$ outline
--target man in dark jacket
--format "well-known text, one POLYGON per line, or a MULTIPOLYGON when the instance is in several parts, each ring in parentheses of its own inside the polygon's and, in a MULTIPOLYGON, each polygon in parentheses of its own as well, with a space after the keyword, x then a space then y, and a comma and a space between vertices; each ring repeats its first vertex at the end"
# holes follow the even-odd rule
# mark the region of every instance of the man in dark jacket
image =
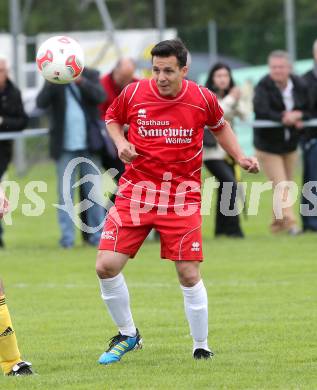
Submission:
MULTIPOLYGON (((8 77, 8 66, 6 60, 0 59, 0 133, 23 130, 26 127, 28 119, 24 110, 20 92, 8 77)), ((10 162, 12 157, 12 141, 8 140, 0 141, 0 181, 10 162)), ((0 224, 0 247, 4 247, 2 236, 2 228, 0 224)))
POLYGON ((254 128, 254 144, 260 164, 265 174, 273 183, 275 194, 274 210, 280 210, 283 218, 277 218, 274 213, 271 228, 272 233, 287 231, 292 235, 298 234, 299 230, 292 207, 282 207, 284 198, 289 189, 283 188, 281 182, 292 181, 297 159, 297 149, 300 132, 303 127, 302 120, 309 118, 307 89, 301 78, 291 74, 291 66, 288 54, 283 51, 275 51, 270 54, 268 59, 269 69, 269 74, 262 79, 255 88, 254 109, 256 119, 276 121, 281 124, 274 128, 254 128))
POLYGON ((86 177, 82 183, 82 189, 84 194, 87 212, 87 224, 85 228, 91 233, 89 237, 90 245, 98 245, 104 216, 102 204, 100 183, 98 179, 98 172, 95 165, 86 160, 95 160, 96 156, 92 154, 92 145, 96 143, 93 137, 98 126, 99 115, 98 106, 105 98, 103 89, 99 82, 99 72, 86 68, 81 77, 74 82, 66 85, 59 85, 46 82, 37 98, 37 105, 41 108, 50 108, 50 117, 51 121, 50 132, 50 149, 51 155, 56 161, 57 166, 58 182, 59 206, 64 205, 58 209, 58 216, 61 232, 60 245, 64 248, 70 248, 74 245, 75 233, 74 222, 78 220, 74 217, 74 186, 77 172, 81 179, 86 177), (65 170, 70 167, 74 164, 69 173, 69 178, 65 174, 65 170), (96 198, 99 193, 99 199, 91 199, 92 194, 96 198), (94 182, 92 187, 92 177, 94 182))
MULTIPOLYGON (((312 181, 317 182, 317 126, 306 128, 303 133, 301 145, 303 150, 303 184, 312 181)), ((307 72, 303 77, 308 89, 309 95, 310 113, 313 119, 317 119, 317 39, 313 45, 314 68, 307 72)), ((308 215, 302 212, 302 216, 303 230, 317 232, 317 217, 316 213, 313 215, 308 215)), ((302 199, 302 204, 308 206, 310 211, 314 208, 312 204, 304 195, 302 199)), ((316 186, 314 189, 314 196, 316 197, 317 193, 316 186)))

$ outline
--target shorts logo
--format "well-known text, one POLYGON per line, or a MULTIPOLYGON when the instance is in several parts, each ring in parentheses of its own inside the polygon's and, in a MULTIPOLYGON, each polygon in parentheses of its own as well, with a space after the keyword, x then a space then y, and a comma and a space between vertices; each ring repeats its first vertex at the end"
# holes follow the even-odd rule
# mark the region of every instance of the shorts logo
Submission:
POLYGON ((146 109, 139 109, 138 112, 138 117, 141 118, 146 118, 146 109))
POLYGON ((104 231, 103 233, 102 231, 101 238, 102 239, 111 240, 115 240, 114 233, 113 231, 104 231))
POLYGON ((192 245, 191 251, 198 252, 200 251, 200 243, 198 242, 193 242, 192 245))

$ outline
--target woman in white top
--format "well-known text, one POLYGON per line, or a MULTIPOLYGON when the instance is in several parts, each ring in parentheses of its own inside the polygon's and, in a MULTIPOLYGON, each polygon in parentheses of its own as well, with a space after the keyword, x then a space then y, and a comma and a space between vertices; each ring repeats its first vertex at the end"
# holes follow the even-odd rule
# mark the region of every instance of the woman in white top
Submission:
MULTIPOLYGON (((208 130, 204 137, 204 163, 209 172, 215 176, 220 184, 218 191, 216 211, 215 232, 215 236, 223 235, 231 237, 242 238, 244 237, 240 224, 239 215, 233 216, 225 215, 225 207, 221 207, 221 201, 226 203, 222 205, 230 205, 230 210, 233 210, 237 201, 237 184, 235 176, 234 163, 233 159, 215 142, 217 141, 211 139, 211 134, 208 130), (225 181, 233 183, 232 188, 227 195, 223 190, 225 181)), ((241 94, 239 88, 235 86, 230 69, 226 64, 220 63, 216 63, 210 70, 206 84, 206 86, 217 95, 219 103, 223 109, 225 119, 232 124, 235 115, 243 119, 246 115, 240 100, 241 94)))

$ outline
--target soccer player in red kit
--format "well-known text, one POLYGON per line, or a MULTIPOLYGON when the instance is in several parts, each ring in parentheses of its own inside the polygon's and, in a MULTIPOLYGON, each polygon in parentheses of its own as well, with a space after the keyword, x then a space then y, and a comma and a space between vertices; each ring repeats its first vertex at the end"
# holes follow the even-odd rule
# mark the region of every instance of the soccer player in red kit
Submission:
POLYGON ((256 173, 259 169, 257 159, 245 157, 230 126, 223 118, 223 112, 214 94, 207 89, 185 79, 188 69, 186 65, 188 52, 182 42, 176 39, 159 42, 152 50, 152 79, 144 80, 128 85, 108 109, 105 118, 109 132, 117 147, 119 157, 126 165, 126 170, 120 180, 115 205, 109 212, 101 239, 97 258, 96 269, 99 279, 102 297, 120 333, 112 338, 108 349, 99 358, 100 364, 109 364, 119 361, 126 352, 141 347, 142 340, 131 314, 128 289, 121 271, 129 259, 134 257, 150 230, 154 228, 160 233, 161 243, 161 257, 174 261, 184 298, 185 311, 193 341, 193 358, 198 359, 209 359, 213 354, 208 346, 208 312, 207 293, 200 275, 199 266, 203 259, 201 225, 200 200, 203 129, 208 125, 221 146, 234 158, 241 167, 250 172, 256 173), (129 124, 128 141, 123 135, 123 124, 129 124))

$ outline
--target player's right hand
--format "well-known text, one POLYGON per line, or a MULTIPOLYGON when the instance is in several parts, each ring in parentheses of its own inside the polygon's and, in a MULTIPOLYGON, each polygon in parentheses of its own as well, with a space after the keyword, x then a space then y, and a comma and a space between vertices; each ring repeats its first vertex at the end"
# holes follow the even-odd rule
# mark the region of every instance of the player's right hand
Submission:
POLYGON ((135 149, 135 146, 127 141, 126 139, 125 141, 121 143, 117 146, 118 150, 118 155, 119 157, 124 163, 129 164, 138 156, 138 154, 135 149))

